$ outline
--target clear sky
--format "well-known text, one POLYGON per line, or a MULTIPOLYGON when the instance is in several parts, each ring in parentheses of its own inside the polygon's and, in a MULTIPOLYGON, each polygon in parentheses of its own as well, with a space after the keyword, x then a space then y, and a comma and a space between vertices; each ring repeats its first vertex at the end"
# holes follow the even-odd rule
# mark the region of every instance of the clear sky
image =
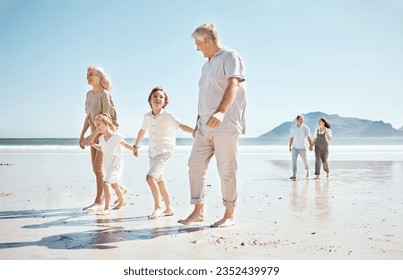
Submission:
MULTIPOLYGON (((42 0, 0 0, 0 138, 19 137, 79 137, 85 116, 84 109, 85 95, 90 88, 86 82, 86 70, 89 65, 102 65, 111 78, 114 89, 112 93, 117 109, 120 122, 120 132, 127 137, 136 137, 144 114, 150 109, 147 102, 148 93, 154 86, 163 85, 171 98, 167 108, 186 124, 194 125, 197 114, 198 79, 205 59, 196 49, 191 34, 200 23, 212 22, 217 25, 222 45, 237 50, 244 59, 248 100, 247 117, 247 137, 255 137, 267 132, 283 122, 292 120, 297 114, 314 111, 388 122, 396 128, 403 126, 403 0, 305 0, 198 1, 182 0, 121 0, 117 1, 97 0, 74 0, 64 1, 42 0)), ((182 137, 188 135, 177 133, 182 137)))

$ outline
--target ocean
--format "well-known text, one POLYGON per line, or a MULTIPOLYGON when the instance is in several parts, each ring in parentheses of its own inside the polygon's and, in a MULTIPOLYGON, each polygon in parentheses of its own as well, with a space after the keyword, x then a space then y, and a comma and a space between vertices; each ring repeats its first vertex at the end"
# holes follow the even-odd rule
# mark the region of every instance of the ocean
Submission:
MULTIPOLYGON (((336 160, 383 160, 403 161, 403 137, 387 137, 383 138, 375 137, 373 138, 334 138, 330 143, 330 154, 329 159, 336 160)), ((89 148, 81 149, 78 145, 78 138, 45 138, 41 139, 37 138, 0 138, 0 161, 2 155, 20 154, 61 154, 65 153, 72 154, 85 154, 89 153, 89 148)), ((250 138, 240 137, 239 154, 257 156, 262 156, 272 160, 290 160, 290 154, 288 147, 288 138, 250 138)), ((177 138, 175 154, 189 154, 193 140, 192 138, 177 138)), ((143 140, 140 153, 146 154, 148 149, 148 139, 143 140)), ((131 138, 126 138, 127 143, 134 143, 135 139, 131 138)), ((123 149, 123 154, 130 154, 130 151, 123 149)), ((312 160, 314 153, 310 152, 308 156, 312 160)))
MULTIPOLYGON (((78 138, 0 138, 0 147, 15 146, 43 146, 78 146, 78 138)), ((331 144, 334 145, 403 145, 403 137, 354 137, 349 138, 345 137, 346 138, 333 138, 331 144)), ((251 146, 274 145, 288 145, 289 139, 277 137, 271 138, 258 138, 260 137, 253 138, 241 137, 239 142, 240 146, 251 146)), ((177 138, 176 145, 183 146, 192 145, 193 138, 177 138)), ((134 143, 135 138, 128 138, 125 140, 129 143, 134 143)), ((145 138, 143 141, 143 145, 147 145, 149 139, 145 138)))

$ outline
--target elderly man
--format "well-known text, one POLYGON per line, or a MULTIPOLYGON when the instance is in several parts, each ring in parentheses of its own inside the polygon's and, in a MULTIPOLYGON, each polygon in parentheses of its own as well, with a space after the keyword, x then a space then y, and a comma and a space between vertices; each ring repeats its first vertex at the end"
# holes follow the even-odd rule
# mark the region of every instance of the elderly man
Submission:
POLYGON ((204 222, 204 216, 205 177, 209 162, 214 154, 216 158, 218 171, 221 182, 222 199, 225 210, 223 218, 213 224, 212 227, 226 227, 234 224, 234 209, 237 199, 237 151, 239 135, 245 133, 245 117, 246 99, 244 85, 245 78, 242 58, 235 51, 221 47, 219 40, 218 33, 214 24, 203 24, 196 29, 192 35, 198 50, 208 59, 203 67, 199 83, 199 90, 198 111, 195 138, 188 164, 190 185, 191 204, 195 205, 192 213, 186 219, 177 221, 186 225, 196 222, 204 222))

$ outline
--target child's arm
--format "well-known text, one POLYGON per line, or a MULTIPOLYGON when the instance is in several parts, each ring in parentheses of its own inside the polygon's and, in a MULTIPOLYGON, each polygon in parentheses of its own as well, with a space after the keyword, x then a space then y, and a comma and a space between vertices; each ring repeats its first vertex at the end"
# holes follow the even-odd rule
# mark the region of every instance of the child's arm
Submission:
POLYGON ((134 153, 135 152, 135 148, 129 144, 124 140, 123 139, 120 143, 122 146, 131 151, 134 153))
POLYGON ((142 129, 140 129, 137 136, 136 141, 133 147, 134 151, 133 152, 134 156, 138 157, 138 150, 140 146, 140 144, 146 132, 146 130, 142 129))
POLYGON ((179 128, 186 132, 193 134, 195 130, 193 130, 195 129, 185 124, 182 124, 182 122, 179 126, 179 128))

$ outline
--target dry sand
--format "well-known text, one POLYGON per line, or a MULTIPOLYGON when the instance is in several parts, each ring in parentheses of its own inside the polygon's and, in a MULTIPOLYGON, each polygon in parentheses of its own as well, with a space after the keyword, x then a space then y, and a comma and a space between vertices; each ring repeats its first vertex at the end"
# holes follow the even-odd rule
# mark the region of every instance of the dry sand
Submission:
POLYGON ((189 226, 178 225, 177 220, 186 217, 190 212, 187 166, 188 153, 179 151, 169 161, 166 170, 166 178, 176 216, 152 220, 146 219, 153 207, 151 194, 145 180, 148 163, 147 155, 142 153, 139 159, 125 153, 125 163, 123 185, 129 190, 126 196, 128 204, 124 209, 113 211, 110 216, 100 216, 80 210, 93 202, 95 191, 94 177, 91 171, 89 155, 85 153, 0 153, 0 259, 19 260, 46 259, 117 259, 121 260, 204 259, 278 259, 289 260, 308 259, 375 260, 388 259, 403 260, 403 161, 392 159, 384 160, 381 155, 375 155, 369 160, 363 159, 356 161, 340 156, 331 162, 331 179, 314 180, 312 175, 310 180, 299 178, 295 181, 290 181, 290 159, 241 150, 239 157, 239 203, 236 209, 236 226, 223 229, 213 229, 208 226, 223 215, 219 182, 213 159, 207 177, 206 222, 189 226))

